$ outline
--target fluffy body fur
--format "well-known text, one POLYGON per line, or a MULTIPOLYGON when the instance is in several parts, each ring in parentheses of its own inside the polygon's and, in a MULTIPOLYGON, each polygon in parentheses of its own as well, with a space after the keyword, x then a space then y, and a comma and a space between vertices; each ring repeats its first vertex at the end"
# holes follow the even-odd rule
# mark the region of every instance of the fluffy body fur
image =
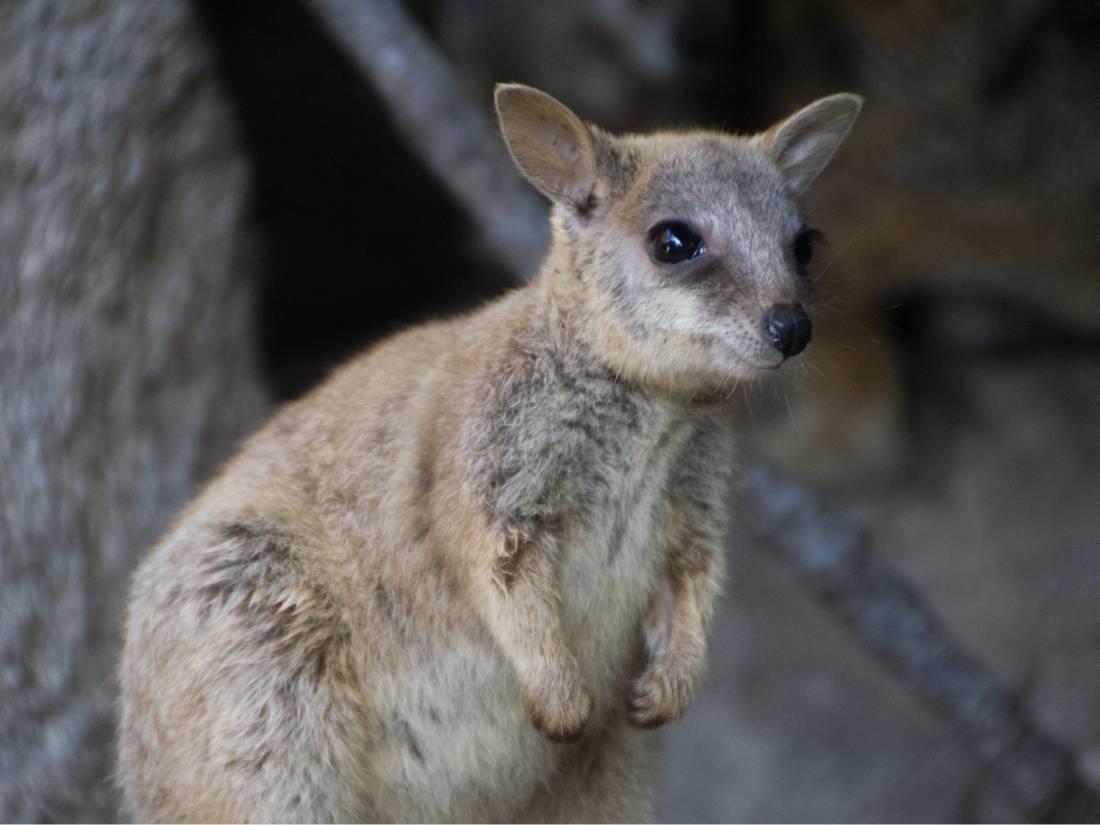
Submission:
POLYGON ((706 633, 719 587, 734 465, 735 436, 724 401, 733 382, 783 361, 760 328, 769 307, 799 301, 803 283, 790 248, 802 222, 793 199, 827 162, 860 108, 852 96, 827 97, 755 139, 700 132, 615 138, 587 125, 556 101, 527 87, 504 86, 496 97, 506 139, 521 170, 555 202, 552 250, 532 284, 465 318, 419 327, 390 339, 340 370, 315 392, 276 415, 177 520, 134 577, 121 670, 120 778, 139 818, 159 820, 642 820, 650 816, 654 726, 681 716, 703 676, 706 633), (675 217, 700 228, 707 254, 677 265, 659 264, 646 252, 650 226, 675 217))

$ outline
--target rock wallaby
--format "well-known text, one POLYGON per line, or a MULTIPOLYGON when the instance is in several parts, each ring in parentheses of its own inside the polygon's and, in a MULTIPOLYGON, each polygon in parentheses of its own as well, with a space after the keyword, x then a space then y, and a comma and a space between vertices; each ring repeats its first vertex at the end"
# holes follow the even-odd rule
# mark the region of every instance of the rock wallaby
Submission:
POLYGON ((844 140, 863 102, 851 93, 822 98, 757 136, 700 131, 613 136, 583 121, 554 98, 522 85, 499 85, 495 100, 504 138, 521 172, 553 203, 551 249, 532 283, 463 318, 427 324, 391 337, 343 367, 311 394, 279 411, 176 520, 133 577, 120 671, 119 778, 132 813, 142 820, 275 821, 633 821, 651 817, 655 726, 680 717, 700 686, 708 628, 721 582, 737 441, 727 400, 737 383, 777 367, 807 347, 812 323, 803 308, 815 239, 796 202, 844 140))

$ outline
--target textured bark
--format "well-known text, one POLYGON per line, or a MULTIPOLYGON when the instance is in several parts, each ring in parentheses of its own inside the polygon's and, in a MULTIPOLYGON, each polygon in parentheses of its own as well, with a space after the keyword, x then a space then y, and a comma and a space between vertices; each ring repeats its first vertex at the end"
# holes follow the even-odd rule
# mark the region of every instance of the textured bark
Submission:
POLYGON ((79 0, 24 0, 6 4, 0 19, 0 307, 0 678, 0 820, 111 820, 117 816, 111 782, 113 667, 128 571, 205 474, 264 408, 253 362, 252 289, 241 238, 246 170, 213 79, 213 70, 184 0, 79 0))

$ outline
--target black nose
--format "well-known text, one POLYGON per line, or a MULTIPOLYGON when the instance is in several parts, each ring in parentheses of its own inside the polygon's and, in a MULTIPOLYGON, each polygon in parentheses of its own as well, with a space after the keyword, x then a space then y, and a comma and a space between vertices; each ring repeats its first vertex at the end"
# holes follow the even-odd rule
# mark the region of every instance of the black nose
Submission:
POLYGON ((764 337, 787 359, 803 351, 811 339, 812 329, 811 321, 800 304, 778 304, 766 313, 763 320, 764 337))

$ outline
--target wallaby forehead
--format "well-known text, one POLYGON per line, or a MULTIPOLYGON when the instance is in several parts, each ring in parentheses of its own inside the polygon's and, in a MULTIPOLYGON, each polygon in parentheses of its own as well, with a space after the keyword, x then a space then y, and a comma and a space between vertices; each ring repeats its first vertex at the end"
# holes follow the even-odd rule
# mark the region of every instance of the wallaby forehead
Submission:
POLYGON ((694 134, 660 135, 632 140, 630 150, 636 156, 638 173, 629 198, 643 219, 692 217, 720 222, 748 218, 781 225, 797 221, 797 209, 784 190, 782 178, 773 163, 746 139, 710 133, 694 134))

